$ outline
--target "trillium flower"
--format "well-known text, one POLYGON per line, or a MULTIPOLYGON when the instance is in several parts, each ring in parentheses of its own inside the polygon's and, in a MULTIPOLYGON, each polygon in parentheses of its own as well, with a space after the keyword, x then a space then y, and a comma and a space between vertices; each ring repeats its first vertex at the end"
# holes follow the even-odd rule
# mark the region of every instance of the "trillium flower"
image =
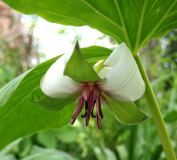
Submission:
MULTIPOLYGON (((139 123, 143 121, 147 118, 147 115, 141 111, 134 105, 133 101, 137 100, 144 94, 145 88, 145 84, 142 78, 137 65, 130 51, 125 43, 120 44, 110 55, 104 62, 98 74, 95 72, 96 68, 101 67, 98 65, 94 70, 84 58, 81 53, 77 42, 74 51, 70 54, 65 54, 58 59, 48 70, 42 79, 41 78, 40 87, 44 94, 49 97, 54 98, 59 100, 59 105, 64 106, 68 103, 77 102, 77 105, 70 122, 72 126, 82 109, 85 105, 85 114, 80 116, 85 119, 85 123, 88 127, 90 117, 97 118, 97 125, 100 130, 102 128, 101 121, 103 119, 102 106, 104 106, 108 108, 115 113, 117 120, 125 124, 134 124, 139 123), (94 107, 96 107, 96 115, 94 115, 94 107), (66 103, 63 104, 64 99, 66 103)), ((50 108, 50 105, 44 108, 51 110, 58 110, 58 107, 50 108)))

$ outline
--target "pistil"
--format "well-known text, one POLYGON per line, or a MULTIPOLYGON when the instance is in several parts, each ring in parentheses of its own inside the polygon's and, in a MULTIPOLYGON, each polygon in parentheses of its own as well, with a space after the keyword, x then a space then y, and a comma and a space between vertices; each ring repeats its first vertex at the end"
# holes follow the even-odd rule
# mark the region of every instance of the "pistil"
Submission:
POLYGON ((102 113, 100 100, 101 92, 98 87, 97 87, 95 83, 88 83, 81 92, 81 98, 80 98, 73 114, 72 119, 71 118, 70 124, 73 125, 77 117, 80 113, 85 103, 85 114, 80 116, 83 118, 85 118, 85 125, 88 126, 89 122, 90 116, 94 118, 97 118, 97 125, 100 130, 102 127, 101 123, 101 119, 103 119, 103 115, 102 113), (93 114, 95 103, 96 105, 96 115, 93 114))

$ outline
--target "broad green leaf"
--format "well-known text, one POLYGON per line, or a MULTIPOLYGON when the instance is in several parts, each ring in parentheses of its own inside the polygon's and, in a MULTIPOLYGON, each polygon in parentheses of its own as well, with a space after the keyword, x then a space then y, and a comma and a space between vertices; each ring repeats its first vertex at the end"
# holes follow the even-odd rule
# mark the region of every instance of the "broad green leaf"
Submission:
POLYGON ((80 52, 78 41, 76 44, 73 52, 65 67, 64 74, 65 75, 69 76, 69 77, 78 82, 95 82, 103 80, 96 74, 96 73, 90 65, 84 58, 82 55, 81 50, 80 52))
POLYGON ((5 99, 7 99, 6 102, 0 109, 0 135, 3 140, 2 140, 0 144, 0 149, 12 141, 20 137, 37 132, 37 131, 44 130, 50 128, 59 128, 63 126, 69 122, 75 107, 75 105, 70 105, 66 107, 59 112, 54 112, 48 111, 37 105, 31 102, 32 94, 35 90, 39 88, 39 83, 41 78, 45 73, 50 66, 57 58, 54 58, 39 65, 29 72, 24 76, 20 76, 22 79, 17 78, 18 82, 16 79, 6 86, 6 90, 2 89, 1 91, 6 93, 5 99), (17 87, 12 93, 11 89, 15 89, 10 87, 12 85, 20 82, 20 83, 17 87), (10 93, 9 96, 8 92, 10 93), (8 95, 9 97, 7 100, 8 95))
POLYGON ((16 91, 16 89, 25 76, 30 72, 30 70, 21 75, 16 78, 10 82, 0 90, 0 96, 1 94, 0 99, 0 103, 1 101, 0 106, 0 107, 4 105, 9 98, 13 93, 15 89, 16 91))
POLYGON ((77 160, 71 156, 67 153, 59 150, 51 149, 47 149, 41 148, 37 146, 35 146, 34 145, 33 150, 30 156, 26 157, 23 159, 21 160, 77 160))
MULTIPOLYGON (((16 78, 0 90, 0 120, 0 138, 1 136, 0 149, 1 149, 11 142, 21 137, 51 128, 60 128, 65 125, 68 124, 73 113, 76 104, 68 105, 60 111, 54 112, 46 110, 41 107, 37 104, 31 102, 33 93, 39 88, 40 80, 49 68, 60 56, 58 56, 43 63, 37 66, 33 69, 16 78)), ((105 56, 109 56, 110 52, 105 47, 105 51, 103 47, 93 47, 89 47, 84 49, 83 55, 87 57, 87 61, 95 62, 102 59, 101 52, 105 52, 105 56), (91 51, 91 48, 94 48, 94 51, 91 51), (94 57, 94 61, 93 60, 94 57)))
POLYGON ((72 94, 72 95, 65 98, 52 98, 47 96, 42 92, 40 88, 38 88, 33 94, 32 98, 32 102, 35 103, 48 110, 53 111, 61 110, 61 109, 69 104, 73 103, 76 99, 79 94, 80 94, 79 92, 72 94))
POLYGON ((66 0, 55 0, 51 1, 47 0, 39 1, 41 0, 2 0, 13 8, 23 13, 28 14, 35 14, 51 22, 67 25, 80 26, 87 25, 100 31, 114 38, 118 43, 125 42, 130 49, 135 55, 139 48, 146 44, 149 40, 155 37, 160 37, 166 34, 169 30, 177 28, 177 0, 112 0, 66 0))
POLYGON ((131 125, 137 124, 142 122, 148 118, 148 116, 143 112, 139 109, 137 108, 133 102, 121 102, 114 100, 108 96, 104 93, 102 93, 103 96, 106 100, 108 104, 110 109, 115 115, 117 119, 120 123, 131 125))

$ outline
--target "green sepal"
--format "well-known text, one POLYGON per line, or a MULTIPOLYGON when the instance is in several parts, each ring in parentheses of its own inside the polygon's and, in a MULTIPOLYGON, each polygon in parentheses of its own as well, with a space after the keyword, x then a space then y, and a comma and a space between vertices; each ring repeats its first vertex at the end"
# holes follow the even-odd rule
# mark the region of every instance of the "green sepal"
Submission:
POLYGON ((77 96, 81 93, 79 92, 77 92, 73 94, 72 95, 65 98, 52 98, 47 96, 42 92, 40 88, 38 89, 34 92, 32 96, 32 100, 30 100, 34 103, 36 103, 42 107, 46 109, 51 111, 55 111, 60 110, 67 105, 72 103, 76 100, 77 96))
POLYGON ((81 82, 95 82, 102 81, 102 80, 96 73, 90 65, 85 59, 81 53, 78 42, 77 42, 75 46, 74 50, 69 60, 66 65, 64 72, 64 75, 66 75, 73 79, 74 81, 81 82))
POLYGON ((102 93, 102 95, 106 100, 109 106, 109 109, 115 114, 116 118, 119 122, 127 125, 131 125, 138 124, 142 122, 148 118, 148 117, 144 112, 137 108, 135 104, 132 102, 122 102, 114 100, 104 93, 102 93))

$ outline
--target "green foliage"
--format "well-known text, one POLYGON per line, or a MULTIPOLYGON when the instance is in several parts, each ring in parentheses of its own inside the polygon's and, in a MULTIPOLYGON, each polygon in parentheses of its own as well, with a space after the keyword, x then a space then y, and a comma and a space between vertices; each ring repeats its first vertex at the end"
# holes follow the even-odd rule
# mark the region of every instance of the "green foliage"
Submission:
POLYGON ((48 159, 53 160, 76 160, 76 159, 71 157, 70 155, 62 151, 57 150, 53 149, 45 149, 35 146, 34 146, 32 151, 32 155, 24 158, 21 160, 50 160, 48 159))
POLYGON ((13 8, 23 13, 28 14, 36 14, 51 22, 67 25, 80 26, 87 25, 100 31, 114 38, 118 43, 125 42, 134 54, 137 54, 139 48, 146 44, 149 40, 155 37, 159 37, 165 35, 168 31, 177 27, 177 22, 175 18, 177 14, 176 10, 177 8, 177 2, 173 0, 167 0, 163 1, 159 0, 155 1, 141 0, 129 0, 125 1, 119 0, 108 0, 96 1, 92 0, 88 1, 84 0, 72 1, 73 0, 64 1, 66 0, 54 1, 48 3, 48 0, 43 1, 37 0, 15 0, 17 1, 9 0, 5 0, 3 1, 13 8))
POLYGON ((50 128, 59 128, 68 123, 72 114, 74 107, 71 105, 67 107, 60 112, 51 112, 43 109, 36 104, 31 102, 32 97, 32 93, 39 87, 39 83, 41 78, 50 66, 56 59, 55 58, 43 63, 36 67, 34 69, 15 79, 4 88, 1 91, 1 99, 4 93, 4 103, 1 104, 0 112, 1 122, 0 134, 3 138, 3 142, 0 143, 0 149, 6 145, 19 137, 34 133, 38 131, 43 130, 50 128), (11 89, 7 89, 12 85, 11 89), (59 121, 58 117, 62 117, 59 121), (10 126, 7 130, 6 126, 10 126), (13 129, 13 132, 9 131, 13 129))
MULTIPOLYGON (((164 36, 169 30, 177 28, 177 1, 171 0, 167 0, 163 1, 159 0, 154 1, 150 0, 108 0, 97 1, 91 0, 76 0, 78 1, 68 0, 50 1, 46 0, 42 1, 36 0, 3 0, 11 7, 26 14, 36 14, 51 22, 67 25, 80 26, 87 25, 100 31, 114 38, 118 43, 125 42, 131 50, 133 55, 136 56, 140 48, 146 44, 151 38, 164 36)), ((91 126, 82 130, 83 122, 80 122, 76 130, 70 128, 57 131, 51 130, 37 134, 37 142, 34 142, 32 138, 25 138, 21 141, 15 142, 3 150, 0 154, 3 160, 8 159, 14 160, 17 158, 10 152, 15 145, 19 146, 19 151, 12 151, 17 155, 24 160, 49 159, 74 159, 65 153, 52 149, 48 149, 36 147, 32 143, 51 148, 62 149, 69 151, 74 150, 76 154, 82 152, 81 158, 90 159, 95 158, 104 160, 113 159, 119 159, 139 160, 144 159, 148 160, 161 159, 165 159, 162 153, 162 147, 156 132, 155 126, 151 116, 148 120, 137 126, 123 126, 116 121, 111 113, 105 109, 106 116, 110 118, 103 118, 103 128, 105 128, 102 132, 95 129, 96 121, 90 120, 91 126), (75 136, 78 131, 82 135, 75 136), (64 145, 69 148, 64 148, 63 143, 68 143, 64 145), (73 148, 72 144, 76 145, 73 148)), ((57 112, 52 112, 45 110, 38 105, 31 102, 33 92, 39 89, 39 83, 41 78, 52 64, 59 58, 57 57, 41 64, 17 78, 0 90, 1 97, 0 98, 0 135, 1 139, 0 147, 1 149, 14 140, 20 137, 51 128, 60 128, 69 122, 75 106, 70 105, 57 112)), ((171 138, 176 145, 177 134, 176 131, 177 126, 176 121, 176 106, 177 101, 176 96, 176 89, 177 85, 176 78, 176 50, 173 44, 176 44, 176 37, 167 35, 164 39, 168 40, 168 44, 161 54, 160 41, 157 41, 157 47, 152 49, 149 44, 144 49, 142 56, 144 56, 144 65, 154 88, 155 94, 159 103, 170 133, 171 138), (171 51, 170 47, 174 48, 171 51)), ((112 50, 101 47, 93 46, 81 50, 84 57, 92 66, 96 62, 107 58, 112 50)), ((138 106, 141 110, 143 106, 147 106, 142 98, 138 106)), ((9 75, 0 78, 7 81, 11 79, 9 75)), ((6 69, 3 65, 0 71, 3 74, 6 69)), ((141 120, 147 116, 143 115, 141 120)), ((8 74, 13 75, 13 72, 8 74)), ((143 107, 144 110, 149 111, 143 107)), ((176 152, 176 146, 174 148, 176 152)))
POLYGON ((148 116, 136 107, 134 103, 132 102, 121 102, 111 99, 110 97, 103 93, 102 96, 103 94, 103 96, 106 100, 110 108, 110 110, 114 112, 116 117, 118 121, 124 124, 133 125, 133 124, 137 124, 145 120, 148 116))
POLYGON ((173 111, 168 112, 164 118, 165 122, 171 123, 175 121, 176 121, 177 117, 177 111, 175 110, 171 110, 173 111))
POLYGON ((26 137, 24 138, 23 138, 19 144, 19 147, 20 157, 24 157, 29 154, 32 148, 32 139, 31 141, 30 137, 26 137))

